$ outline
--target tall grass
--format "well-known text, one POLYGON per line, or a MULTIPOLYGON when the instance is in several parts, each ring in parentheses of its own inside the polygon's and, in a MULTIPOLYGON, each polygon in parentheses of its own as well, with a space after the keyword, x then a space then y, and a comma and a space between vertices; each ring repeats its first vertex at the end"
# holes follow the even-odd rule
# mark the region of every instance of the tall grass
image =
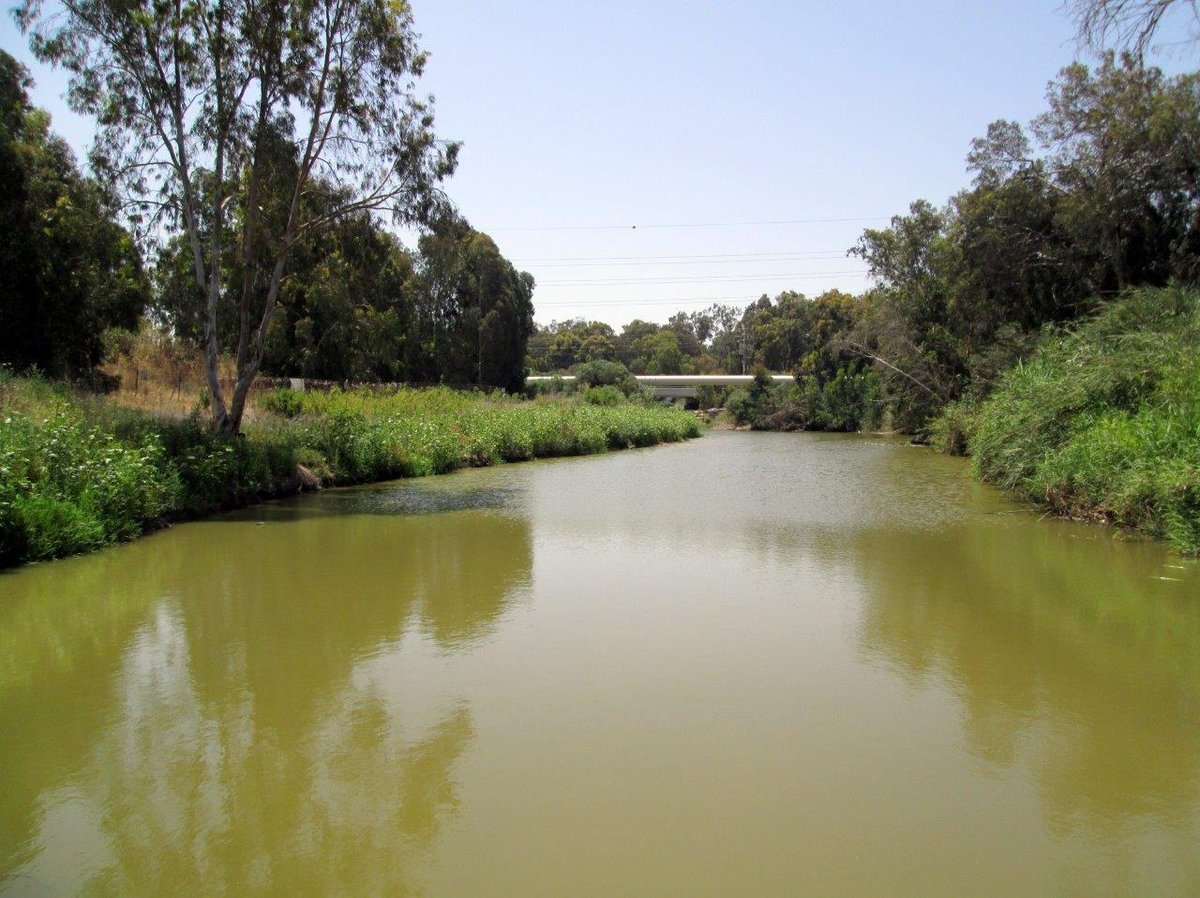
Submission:
POLYGON ((1139 290, 1109 305, 1071 334, 1044 339, 1036 357, 1004 374, 992 396, 969 414, 970 421, 955 426, 964 432, 977 474, 1065 517, 1107 522, 1148 532, 1189 553, 1200 553, 1200 293, 1168 288, 1139 290))
POLYGON ((378 479, 389 476, 417 476, 440 473, 459 467, 517 461, 542 457, 589 454, 615 449, 677 441, 700 435, 698 419, 677 409, 633 403, 603 406, 572 399, 544 398, 527 403, 498 394, 486 398, 441 388, 421 390, 397 389, 380 394, 364 391, 305 393, 293 420, 307 434, 303 443, 325 453, 324 458, 335 470, 343 470, 354 479, 378 479))
POLYGON ((602 407, 575 398, 522 402, 499 394, 488 397, 440 388, 293 393, 284 390, 265 398, 265 411, 247 425, 244 439, 214 435, 198 418, 157 417, 101 400, 76 397, 41 381, 0 373, 0 566, 84 552, 136 536, 157 522, 205 513, 300 489, 317 481, 334 484, 443 473, 457 468, 551 456, 576 455, 685 439, 700 435, 698 420, 679 409, 630 403, 602 407))
POLYGON ((97 548, 115 540, 130 539, 169 506, 175 489, 172 469, 166 465, 162 446, 151 440, 122 441, 110 432, 86 422, 80 408, 44 384, 34 381, 22 385, 6 377, 0 380, 0 564, 49 558, 97 548))

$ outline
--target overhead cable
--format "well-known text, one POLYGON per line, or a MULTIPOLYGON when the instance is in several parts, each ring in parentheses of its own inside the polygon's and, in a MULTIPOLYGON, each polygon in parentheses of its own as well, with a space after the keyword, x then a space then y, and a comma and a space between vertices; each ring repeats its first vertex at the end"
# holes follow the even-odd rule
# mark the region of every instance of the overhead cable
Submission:
POLYGON ((835 277, 866 277, 868 273, 859 271, 827 271, 823 272, 795 272, 759 275, 725 275, 693 276, 673 278, 650 277, 646 278, 577 279, 539 282, 538 287, 605 287, 641 284, 653 284, 658 285, 721 281, 755 281, 805 279, 835 277))
POLYGON ((603 225, 512 226, 508 227, 488 227, 486 232, 581 231, 604 231, 627 230, 717 228, 734 227, 784 226, 789 225, 889 221, 892 216, 871 216, 867 217, 821 218, 776 220, 647 224, 603 225))

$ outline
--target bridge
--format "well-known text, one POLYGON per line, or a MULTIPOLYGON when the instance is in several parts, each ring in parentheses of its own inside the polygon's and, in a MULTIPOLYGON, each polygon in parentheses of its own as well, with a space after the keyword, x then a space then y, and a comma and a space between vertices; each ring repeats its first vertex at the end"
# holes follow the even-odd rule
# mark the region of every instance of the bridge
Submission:
MULTIPOLYGON (((754 380, 753 375, 633 375, 639 384, 651 388, 656 397, 673 399, 678 398, 695 398, 697 394, 697 387, 704 386, 748 387, 754 380)), ((537 375, 526 378, 528 383, 553 382, 556 378, 565 384, 573 383, 576 378, 572 375, 537 375)), ((793 375, 769 375, 775 384, 785 384, 794 382, 793 375)))

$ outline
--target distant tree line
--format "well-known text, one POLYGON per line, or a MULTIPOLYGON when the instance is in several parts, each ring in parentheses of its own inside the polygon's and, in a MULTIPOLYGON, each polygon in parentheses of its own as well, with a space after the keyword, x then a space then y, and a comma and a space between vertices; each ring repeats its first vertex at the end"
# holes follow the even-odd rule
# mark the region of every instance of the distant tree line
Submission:
POLYGON ((606 323, 574 319, 539 327, 529 342, 529 367, 537 372, 564 372, 579 364, 597 360, 619 361, 635 374, 749 373, 759 366, 775 371, 814 374, 827 370, 833 362, 831 340, 854 322, 860 299, 835 289, 811 299, 800 293, 786 290, 773 300, 765 294, 745 308, 717 304, 697 313, 678 312, 662 325, 635 319, 618 333, 606 323))
MULTIPOLYGON (((873 425, 921 432, 949 401, 982 399, 998 374, 1028 354, 1042 329, 1068 324, 1128 287, 1200 282, 1200 74, 1168 77, 1136 56, 1106 54, 1093 69, 1080 63, 1065 68, 1047 89, 1048 109, 1028 126, 997 120, 971 146, 966 160, 973 184, 940 207, 919 199, 885 228, 867 230, 851 251, 865 261, 876 285, 858 297, 833 290, 812 298, 788 290, 740 308, 724 305, 675 314, 664 324, 634 320, 619 331, 602 322, 575 320, 533 326, 533 279, 505 260, 492 240, 437 203, 428 210, 426 232, 413 249, 401 245, 368 208, 348 209, 348 188, 314 174, 296 197, 304 220, 325 223, 293 235, 278 284, 246 274, 263 267, 253 235, 245 231, 246 213, 195 221, 204 266, 214 230, 241 252, 224 253, 206 283, 237 285, 209 303, 195 276, 195 244, 184 232, 159 243, 148 259, 120 223, 116 197, 78 171, 65 145, 50 133, 47 116, 27 101, 28 78, 11 56, 0 54, 0 219, 7 237, 0 251, 0 362, 62 376, 85 376, 100 358, 104 328, 130 326, 146 313, 186 340, 239 356, 247 336, 245 308, 264 308, 261 369, 267 373, 332 379, 431 382, 520 389, 526 370, 560 373, 594 361, 618 362, 637 374, 791 372, 797 383, 787 391, 760 388, 732 398, 741 418, 764 426, 851 429, 873 425)), ((288 206, 268 170, 253 203, 237 177, 227 182, 228 205, 259 215, 261 231, 288 206)), ((296 161, 281 149, 270 165, 284 171, 296 161)))
POLYGON ((865 260, 876 285, 858 298, 833 291, 811 299, 790 290, 740 309, 724 306, 672 317, 665 326, 633 321, 618 334, 602 323, 574 320, 541 327, 530 341, 529 364, 538 371, 556 371, 597 358, 619 360, 635 373, 751 372, 757 367, 796 374, 797 386, 786 390, 757 389, 733 398, 740 419, 763 426, 850 429, 863 425, 921 432, 948 402, 985 396, 996 376, 1029 353, 1043 328, 1064 325, 1095 310, 1100 302, 1132 287, 1200 283, 1200 74, 1168 77, 1136 56, 1107 53, 1094 69, 1078 63, 1065 68, 1047 89, 1048 109, 1027 127, 997 120, 971 146, 967 161, 973 184, 940 207, 920 199, 885 228, 866 230, 851 253, 865 260))

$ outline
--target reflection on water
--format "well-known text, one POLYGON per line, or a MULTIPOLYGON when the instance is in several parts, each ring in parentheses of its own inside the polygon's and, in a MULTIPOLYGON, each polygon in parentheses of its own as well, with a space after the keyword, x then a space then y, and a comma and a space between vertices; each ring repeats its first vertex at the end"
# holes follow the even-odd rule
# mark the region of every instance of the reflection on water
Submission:
POLYGON ((1178 819, 1180 812, 1194 814, 1200 795, 1200 605, 1194 593, 1167 589, 1157 577, 1165 563, 1157 546, 1073 540, 1077 529, 1055 525, 1031 528, 1015 521, 1009 526, 964 529, 942 534, 865 531, 853 542, 868 589, 861 640, 866 658, 883 661, 914 682, 942 681, 960 698, 969 748, 987 762, 1004 766, 1023 760, 1033 768, 1046 812, 1056 827, 1086 825, 1109 837, 1147 815, 1178 819))
POLYGON ((458 801, 452 770, 472 737, 471 711, 460 699, 433 687, 426 696, 399 697, 378 657, 454 649, 485 637, 530 578, 530 535, 525 520, 499 514, 373 518, 378 502, 349 503, 335 492, 314 501, 258 507, 261 525, 242 516, 179 528, 117 551, 26 570, 7 578, 0 628, 5 648, 0 710, 6 733, 0 748, 3 891, 18 894, 240 893, 247 888, 282 893, 402 894, 412 888, 413 858, 427 850, 458 801), (325 504, 358 510, 332 517, 325 504))
POLYGON ((1101 529, 1038 520, 965 476, 962 463, 881 438, 718 433, 686 446, 465 472, 444 478, 335 491, 180 527, 117 550, 0 576, 0 894, 191 894, 1200 894, 1200 567, 1152 543, 1120 539, 1101 529))

